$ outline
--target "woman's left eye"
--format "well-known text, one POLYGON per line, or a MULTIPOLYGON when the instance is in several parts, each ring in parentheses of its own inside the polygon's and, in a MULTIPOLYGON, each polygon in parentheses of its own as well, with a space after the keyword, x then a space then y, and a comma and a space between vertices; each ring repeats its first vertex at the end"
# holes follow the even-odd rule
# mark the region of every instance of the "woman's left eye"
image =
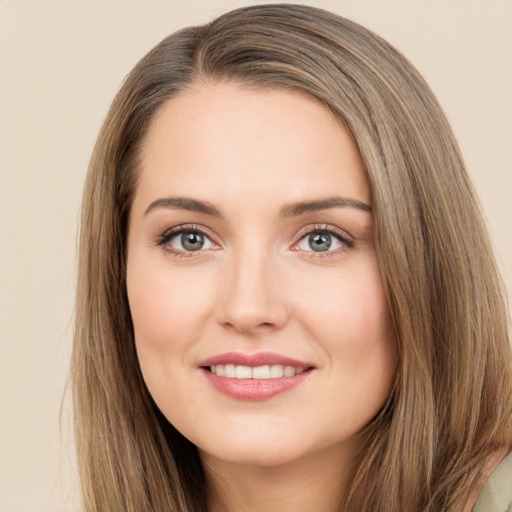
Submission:
POLYGON ((336 234, 325 230, 315 230, 315 231, 308 233, 301 238, 297 244, 297 248, 303 251, 314 252, 319 253, 332 252, 344 247, 352 247, 353 243, 340 234, 336 234))

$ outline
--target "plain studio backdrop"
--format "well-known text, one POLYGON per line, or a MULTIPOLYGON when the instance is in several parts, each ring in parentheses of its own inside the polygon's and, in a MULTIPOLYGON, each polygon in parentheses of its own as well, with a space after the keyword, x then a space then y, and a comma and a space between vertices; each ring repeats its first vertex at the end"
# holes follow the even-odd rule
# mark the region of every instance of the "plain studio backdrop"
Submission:
MULTIPOLYGON (((0 357, 0 512, 63 512, 78 510, 76 473, 74 462, 69 394, 66 390, 71 345, 76 264, 76 237, 81 191, 91 150, 108 107, 121 82, 138 60, 166 35, 184 26, 203 23, 231 8, 257 3, 221 0, 0 0, 0 148, 1 274, 0 335, 2 349, 0 357)), ((305 3, 332 10, 377 32, 403 52, 424 75, 444 108, 458 138, 471 176, 479 193, 510 294, 512 287, 512 0, 318 0, 305 3)))

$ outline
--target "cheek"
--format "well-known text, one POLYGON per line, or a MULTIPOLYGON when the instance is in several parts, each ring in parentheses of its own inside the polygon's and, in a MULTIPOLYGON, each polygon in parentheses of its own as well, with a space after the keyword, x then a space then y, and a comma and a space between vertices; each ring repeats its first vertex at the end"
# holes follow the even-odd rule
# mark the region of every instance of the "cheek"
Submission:
POLYGON ((189 400, 194 391, 188 389, 187 372, 193 367, 195 342, 202 337, 199 316, 205 314, 208 293, 205 286, 198 287, 197 280, 201 276, 193 276, 191 272, 171 272, 168 263, 161 259, 141 258, 136 254, 132 254, 128 261, 127 276, 127 292, 134 329, 136 349, 141 370, 148 389, 157 404, 166 415, 171 411, 182 410, 186 405, 183 401, 186 396, 189 400))
POLYGON ((297 291, 298 299, 297 303, 301 310, 301 315, 308 319, 310 327, 323 333, 320 338, 343 340, 365 344, 389 336, 392 331, 389 309, 378 267, 374 264, 352 266, 336 274, 325 275, 322 280, 316 279, 315 288, 319 293, 306 293, 297 291))
POLYGON ((200 335, 198 331, 198 314, 205 307, 198 298, 197 285, 192 277, 169 271, 169 265, 148 259, 143 262, 132 257, 127 270, 127 291, 134 329, 136 350, 142 374, 147 387, 155 402, 167 419, 177 426, 181 425, 183 418, 183 411, 187 411, 190 403, 201 399, 187 378, 194 361, 193 352, 194 343, 200 335))
POLYGON ((334 375, 338 376, 344 385, 367 387, 375 385, 376 389, 384 389, 384 394, 390 390, 395 371, 397 359, 397 345, 387 300, 377 264, 372 257, 333 275, 327 275, 316 282, 315 289, 322 290, 321 294, 302 294, 296 303, 301 312, 296 316, 302 319, 304 328, 309 331, 310 337, 315 340, 324 352, 334 375))
POLYGON ((135 336, 138 344, 151 346, 155 350, 169 351, 170 346, 178 352, 181 345, 185 346, 198 333, 193 330, 199 325, 199 319, 204 313, 208 306, 208 288, 201 277, 190 272, 169 272, 169 265, 137 265, 137 260, 128 265, 127 282, 128 296, 135 332, 135 336), (198 282, 202 283, 199 289, 198 282))

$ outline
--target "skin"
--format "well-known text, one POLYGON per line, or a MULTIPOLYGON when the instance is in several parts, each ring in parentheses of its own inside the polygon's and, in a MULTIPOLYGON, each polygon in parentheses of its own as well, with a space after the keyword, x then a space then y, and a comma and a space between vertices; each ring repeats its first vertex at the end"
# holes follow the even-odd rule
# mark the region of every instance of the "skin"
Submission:
POLYGON ((282 215, 289 204, 341 196, 371 206, 371 197, 361 158, 346 129, 325 107, 303 94, 281 90, 247 89, 228 83, 202 83, 168 101, 155 116, 143 145, 139 179, 131 214, 128 244, 127 283, 138 355, 147 386, 166 418, 199 448, 211 491, 211 510, 335 511, 354 466, 361 440, 358 434, 377 415, 390 395, 398 351, 375 252, 371 211, 348 205, 282 215), (237 400, 214 389, 197 364, 204 359, 227 352, 249 353, 270 352, 307 362, 315 367, 300 385, 265 401, 237 400), (180 234, 162 244, 162 234, 182 225, 198 227, 208 236, 203 250, 184 252, 180 234), (185 197, 214 205, 220 216, 157 202, 168 197, 185 197), (315 253, 305 232, 314 229, 333 230, 331 249, 315 253))

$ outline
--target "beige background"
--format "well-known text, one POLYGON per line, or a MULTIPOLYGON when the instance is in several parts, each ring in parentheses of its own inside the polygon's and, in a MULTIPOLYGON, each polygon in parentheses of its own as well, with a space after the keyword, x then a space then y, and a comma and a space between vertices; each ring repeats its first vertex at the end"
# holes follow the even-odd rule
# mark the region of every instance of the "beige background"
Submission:
MULTIPOLYGON (((168 0, 0 0, 0 247, 2 262, 0 273, 1 302, 0 307, 0 512, 77 511, 73 454, 68 402, 64 401, 62 431, 59 426, 59 408, 68 376, 75 269, 75 240, 81 190, 90 152, 107 108, 122 79, 141 56, 168 33, 184 26, 203 22, 230 8, 259 2, 168 0)), ((512 288, 512 56, 512 0, 321 0, 308 3, 327 8, 360 22, 386 38, 410 58, 428 80, 452 122, 487 215, 509 292, 512 288)))

